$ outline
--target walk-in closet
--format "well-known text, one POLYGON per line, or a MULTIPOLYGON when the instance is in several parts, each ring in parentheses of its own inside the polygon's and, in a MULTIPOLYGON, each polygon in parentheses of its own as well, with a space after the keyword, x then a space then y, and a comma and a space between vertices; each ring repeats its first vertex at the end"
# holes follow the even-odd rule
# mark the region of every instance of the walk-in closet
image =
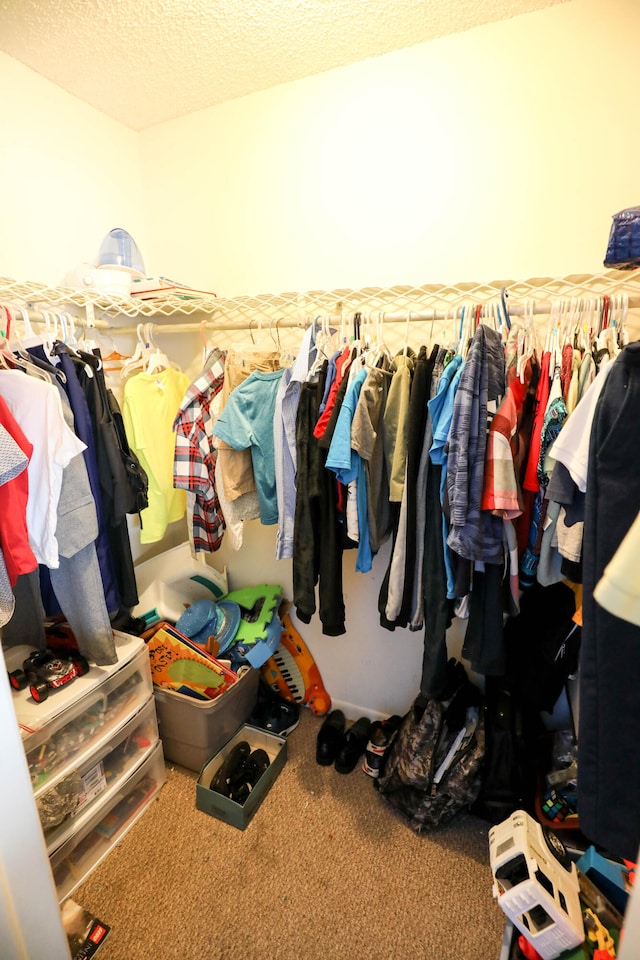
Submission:
POLYGON ((74 5, 0 2, 0 211, 0 639, 7 684, 1 685, 0 955, 7 960, 74 960, 70 915, 76 904, 108 929, 97 958, 248 960, 521 960, 536 942, 542 959, 640 956, 640 905, 633 883, 640 835, 636 679, 640 670, 637 557, 640 298, 639 136, 635 127, 640 9, 634 0, 515 0, 508 4, 256 0, 240 3, 74 5), (516 903, 506 851, 526 841, 531 858, 539 836, 553 865, 531 870, 545 908, 516 903), (34 655, 55 646, 59 681, 34 655), (625 210, 623 247, 609 245, 625 210))

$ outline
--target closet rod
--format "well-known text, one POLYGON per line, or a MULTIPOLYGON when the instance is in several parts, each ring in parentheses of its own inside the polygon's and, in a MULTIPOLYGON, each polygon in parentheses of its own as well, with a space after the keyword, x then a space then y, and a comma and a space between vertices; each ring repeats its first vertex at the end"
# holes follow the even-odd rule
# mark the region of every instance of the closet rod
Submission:
MULTIPOLYGON (((462 305, 458 305, 447 310, 439 310, 434 308, 420 311, 388 312, 375 308, 368 312, 375 319, 379 314, 383 322, 397 323, 410 321, 427 322, 438 320, 451 320, 460 318, 462 305)), ((553 304, 549 301, 533 303, 533 314, 540 315, 549 315, 553 304)), ((528 308, 523 304, 508 304, 507 305, 510 316, 524 316, 528 308)), ((557 301, 587 300, 597 300, 597 297, 559 297, 557 301)), ((640 308, 640 298, 628 298, 627 305, 629 309, 640 308)), ((477 304, 470 300, 467 306, 475 309, 478 304, 484 310, 489 304, 485 303, 477 304)), ((482 316, 486 316, 483 311, 482 316)))
MULTIPOLYGON (((57 315, 64 314, 73 318, 74 324, 85 329, 91 329, 108 330, 112 329, 111 325, 107 321, 94 319, 88 322, 86 317, 78 316, 67 311, 58 309, 52 309, 45 312, 50 314, 50 320, 57 315)), ((27 314, 28 318, 31 323, 42 324, 46 324, 47 320, 44 312, 29 308, 23 308, 27 314)), ((23 317, 21 309, 10 304, 3 304, 11 312, 12 323, 15 321, 21 321, 23 317)))
MULTIPOLYGON (((311 321, 299 321, 282 319, 277 321, 255 319, 251 321, 227 322, 205 321, 201 323, 171 324, 160 324, 152 322, 152 329, 154 334, 199 332, 203 330, 213 331, 230 330, 250 330, 256 333, 280 330, 284 328, 294 328, 305 329, 311 321)), ((126 327, 110 326, 111 331, 114 335, 127 334, 137 334, 137 327, 126 327)))
MULTIPOLYGON (((281 319, 275 321, 270 319, 245 321, 205 321, 201 323, 169 324, 153 324, 153 333, 180 333, 199 332, 203 330, 215 331, 250 330, 256 332, 267 329, 271 332, 286 328, 297 328, 304 329, 312 323, 313 310, 304 321, 281 319)), ((379 318, 385 323, 449 321, 461 318, 462 305, 457 305, 448 309, 431 308, 413 311, 388 312, 379 307, 357 308, 353 307, 345 314, 349 319, 358 312, 373 319, 379 318)), ((533 304, 533 315, 547 315, 551 313, 552 303, 548 301, 533 304)), ((508 304, 509 316, 524 316, 528 308, 523 304, 508 304)), ((115 326, 111 327, 113 334, 133 335, 137 334, 137 327, 120 327, 115 326)), ((628 309, 640 308, 640 297, 630 297, 627 302, 628 309)), ((329 315, 334 323, 339 322, 340 316, 326 310, 318 311, 318 315, 329 315)), ((603 298, 584 296, 586 297, 559 297, 558 300, 595 300, 603 298)), ((488 304, 476 304, 471 299, 467 305, 474 308, 479 305, 484 309, 488 304)))
MULTIPOLYGON (((224 321, 207 320, 199 323, 185 323, 165 324, 152 321, 154 333, 189 333, 207 331, 249 331, 259 332, 266 328, 271 331, 289 328, 304 329, 311 324, 314 315, 324 316, 329 315, 335 323, 340 320, 340 311, 319 308, 315 311, 306 306, 304 319, 298 320, 283 318, 275 320, 271 318, 260 319, 260 307, 255 307, 255 318, 250 320, 224 321)), ((342 316, 349 321, 357 312, 373 320, 380 319, 385 323, 452 321, 460 319, 462 306, 459 300, 456 305, 412 310, 388 311, 379 306, 361 306, 350 305, 348 310, 342 309, 342 316)), ((71 313, 74 323, 86 330, 109 330, 115 335, 137 335, 137 326, 119 326, 115 323, 93 318, 89 321, 86 317, 71 313)), ((45 312, 24 307, 27 311, 29 322, 41 325, 46 323, 45 312)), ((534 302, 532 311, 534 315, 550 314, 552 305, 550 301, 534 302)), ((523 316, 528 309, 524 301, 519 303, 507 303, 510 316, 523 316)), ((559 296, 556 301, 589 300, 601 300, 603 296, 595 295, 590 296, 587 291, 584 296, 559 296)), ((22 320, 21 308, 7 304, 12 316, 12 322, 22 320)), ((627 305, 630 310, 640 308, 640 297, 628 297, 627 305)), ((484 312, 488 302, 476 303, 470 295, 468 307, 481 306, 484 312)), ((60 310, 46 311, 53 315, 68 312, 60 310)))

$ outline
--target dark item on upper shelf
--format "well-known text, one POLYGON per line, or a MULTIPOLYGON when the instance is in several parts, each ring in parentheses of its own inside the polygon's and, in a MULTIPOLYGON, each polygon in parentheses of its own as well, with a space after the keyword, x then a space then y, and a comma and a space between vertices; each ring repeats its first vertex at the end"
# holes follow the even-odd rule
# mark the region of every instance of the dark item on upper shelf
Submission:
POLYGON ((603 266, 618 269, 634 269, 640 265, 640 205, 619 211, 614 215, 603 266))
POLYGON ((85 675, 90 669, 89 664, 85 657, 77 652, 52 648, 48 648, 43 651, 34 651, 23 662, 22 670, 14 670, 9 673, 9 680, 14 690, 21 690, 29 686, 31 695, 36 702, 40 703, 47 699, 50 689, 55 690, 74 680, 76 677, 85 675))

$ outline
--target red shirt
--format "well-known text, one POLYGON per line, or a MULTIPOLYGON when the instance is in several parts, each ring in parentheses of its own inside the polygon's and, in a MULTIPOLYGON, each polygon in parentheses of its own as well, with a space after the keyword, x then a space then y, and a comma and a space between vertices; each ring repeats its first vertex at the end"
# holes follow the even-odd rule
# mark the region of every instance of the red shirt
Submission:
MULTIPOLYGON (((33 571, 38 566, 36 558, 29 544, 26 520, 26 508, 28 496, 28 472, 25 467, 16 477, 0 486, 0 545, 4 558, 11 586, 15 585, 18 576, 33 571)), ((0 422, 30 461, 33 448, 12 415, 4 399, 0 395, 0 422)))

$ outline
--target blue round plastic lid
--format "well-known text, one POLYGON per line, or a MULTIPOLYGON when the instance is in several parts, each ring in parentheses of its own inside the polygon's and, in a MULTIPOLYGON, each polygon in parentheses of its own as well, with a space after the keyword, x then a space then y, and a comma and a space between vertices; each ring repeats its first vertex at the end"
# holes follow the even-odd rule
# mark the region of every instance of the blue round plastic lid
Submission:
POLYGON ((221 653, 232 644, 238 629, 241 613, 239 605, 231 601, 223 600, 216 602, 206 599, 195 600, 185 611, 176 622, 176 629, 197 643, 202 645, 206 644, 208 637, 214 635, 218 641, 221 653))

